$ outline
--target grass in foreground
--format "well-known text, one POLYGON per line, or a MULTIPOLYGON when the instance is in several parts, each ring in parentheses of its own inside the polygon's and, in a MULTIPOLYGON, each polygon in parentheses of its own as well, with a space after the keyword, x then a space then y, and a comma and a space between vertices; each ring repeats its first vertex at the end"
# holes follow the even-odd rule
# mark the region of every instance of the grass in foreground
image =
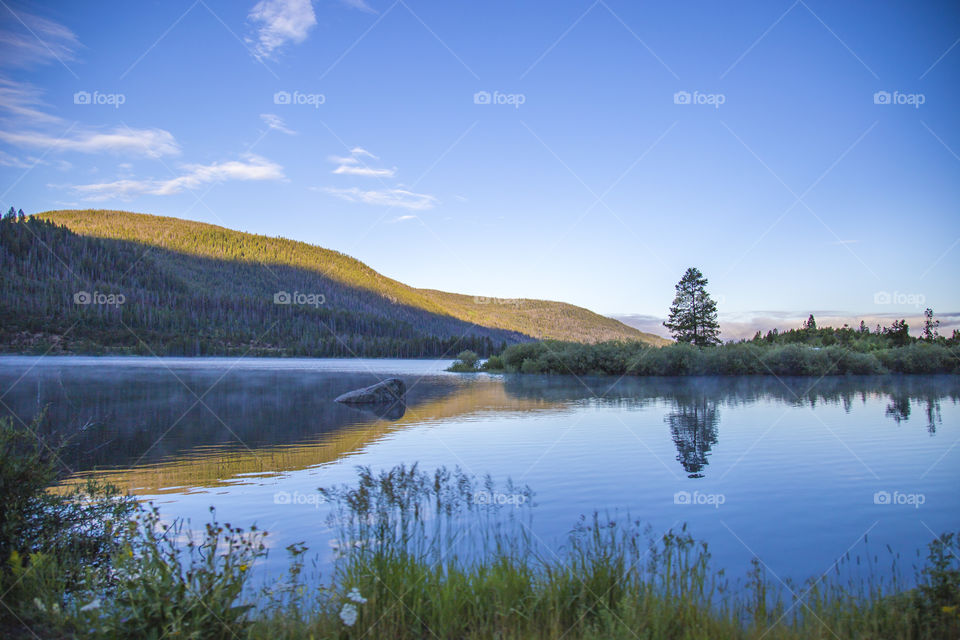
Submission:
POLYGON ((595 515, 577 523, 566 546, 554 554, 530 530, 532 491, 508 483, 503 487, 443 468, 432 474, 401 466, 378 474, 361 468, 356 485, 320 490, 332 506, 331 522, 337 532, 339 555, 332 583, 324 586, 304 574, 305 545, 291 545, 288 578, 256 590, 251 583, 252 567, 266 552, 262 533, 212 522, 194 536, 180 523, 164 523, 154 509, 142 509, 100 488, 68 497, 54 497, 42 491, 54 460, 3 420, 0 425, 0 482, 32 487, 3 504, 4 568, 0 576, 3 605, 0 632, 27 637, 156 638, 167 637, 208 638, 672 638, 802 639, 811 638, 956 638, 960 632, 960 573, 951 550, 958 537, 948 533, 933 541, 915 573, 916 588, 904 589, 900 578, 877 578, 875 557, 854 574, 849 559, 832 575, 790 587, 799 597, 770 583, 756 561, 746 583, 730 585, 722 571, 713 570, 707 545, 694 539, 684 528, 656 536, 633 520, 595 515), (17 466, 17 455, 33 464, 17 466))

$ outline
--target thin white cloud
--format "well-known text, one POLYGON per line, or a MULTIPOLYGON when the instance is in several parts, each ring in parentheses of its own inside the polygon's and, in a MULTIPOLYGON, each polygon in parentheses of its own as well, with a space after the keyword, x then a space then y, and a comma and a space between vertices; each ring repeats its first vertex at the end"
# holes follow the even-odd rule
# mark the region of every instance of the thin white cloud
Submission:
POLYGON ((361 203, 381 206, 396 207, 412 210, 425 210, 433 208, 439 202, 437 198, 428 194, 418 194, 405 189, 398 188, 377 190, 362 190, 358 188, 338 188, 326 187, 321 190, 349 202, 361 203))
POLYGON ((58 23, 24 12, 15 13, 5 6, 2 27, 0 27, 0 58, 4 67, 28 68, 57 61, 64 63, 74 59, 76 51, 81 46, 75 34, 68 28, 58 23))
POLYGON ((31 84, 17 82, 0 76, 0 109, 10 116, 32 123, 62 123, 62 118, 46 113, 41 110, 43 103, 40 90, 31 84))
POLYGON ((0 141, 22 149, 39 149, 44 151, 94 153, 106 152, 130 154, 154 158, 179 154, 181 149, 172 134, 165 130, 157 128, 134 129, 127 127, 118 127, 108 130, 70 123, 62 118, 45 112, 40 92, 35 86, 0 77, 0 141))
POLYGON ((5 166, 23 169, 30 169, 38 160, 30 158, 23 159, 19 158, 0 150, 0 166, 5 166))
POLYGON ((340 0, 343 5, 350 8, 373 14, 377 14, 378 12, 367 4, 366 0, 340 0))
POLYGON ((177 155, 180 151, 179 145, 170 133, 161 129, 135 129, 119 127, 109 132, 101 132, 93 130, 71 130, 60 136, 34 131, 8 131, 0 130, 0 141, 19 147, 29 147, 57 151, 70 151, 86 153, 112 152, 117 153, 129 153, 154 158, 169 155, 177 155))
POLYGON ((257 155, 247 154, 242 160, 230 161, 205 165, 188 164, 183 166, 184 173, 177 177, 165 180, 146 179, 142 180, 126 179, 104 183, 77 185, 70 187, 77 193, 92 201, 112 199, 127 199, 141 195, 155 195, 159 196, 172 195, 208 184, 236 180, 241 181, 282 180, 286 177, 281 166, 257 155))
POLYGON ((328 159, 338 165, 331 173, 342 175, 352 175, 366 177, 394 177, 397 171, 397 167, 389 168, 378 168, 370 167, 361 160, 365 157, 375 160, 379 160, 379 158, 362 147, 356 147, 351 150, 350 155, 345 157, 337 156, 332 156, 328 159))
POLYGON ((290 135, 296 135, 296 132, 288 128, 282 118, 274 114, 261 114, 260 117, 269 129, 278 131, 290 135))
POLYGON ((387 169, 383 168, 376 168, 347 164, 342 164, 332 171, 334 174, 362 176, 369 177, 393 177, 396 172, 396 168, 387 169))
POLYGON ((253 48, 254 55, 259 59, 268 59, 273 57, 281 48, 290 43, 297 44, 303 42, 317 22, 311 0, 261 0, 251 10, 248 19, 256 28, 256 36, 254 40, 247 39, 253 48))

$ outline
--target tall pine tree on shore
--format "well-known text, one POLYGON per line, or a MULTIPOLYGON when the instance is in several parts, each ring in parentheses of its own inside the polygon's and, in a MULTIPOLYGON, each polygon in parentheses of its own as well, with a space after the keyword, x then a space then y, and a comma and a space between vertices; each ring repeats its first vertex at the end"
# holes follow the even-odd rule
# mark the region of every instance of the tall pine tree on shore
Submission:
POLYGON ((703 347, 720 343, 716 304, 705 289, 708 281, 698 269, 691 267, 685 273, 676 286, 676 295, 670 308, 668 320, 662 323, 671 333, 675 340, 703 347))

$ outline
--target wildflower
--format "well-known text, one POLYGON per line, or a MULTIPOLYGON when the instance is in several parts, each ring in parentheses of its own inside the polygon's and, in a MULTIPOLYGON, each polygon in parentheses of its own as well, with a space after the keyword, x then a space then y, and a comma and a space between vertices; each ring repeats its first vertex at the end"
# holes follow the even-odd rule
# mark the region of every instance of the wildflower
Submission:
POLYGON ((79 611, 84 612, 99 609, 101 605, 100 600, 97 598, 80 608, 79 611))
POLYGON ((45 612, 46 608, 43 602, 38 598, 34 598, 33 602, 40 611, 45 612))
POLYGON ((355 603, 359 604, 363 604, 367 602, 366 598, 362 597, 358 589, 354 587, 347 595, 347 599, 355 603))
POLYGON ((241 564, 239 568, 240 571, 243 572, 247 571, 248 567, 249 566, 245 564, 241 564))
POLYGON ((346 603, 340 611, 339 616, 346 626, 352 626, 355 624, 358 614, 357 606, 351 603, 346 603))

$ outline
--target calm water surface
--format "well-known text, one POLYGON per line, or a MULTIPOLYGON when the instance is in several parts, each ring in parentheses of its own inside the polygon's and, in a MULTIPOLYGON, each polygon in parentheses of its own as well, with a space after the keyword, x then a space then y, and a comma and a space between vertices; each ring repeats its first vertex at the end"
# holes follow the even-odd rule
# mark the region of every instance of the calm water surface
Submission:
POLYGON ((356 464, 382 469, 418 462, 427 471, 441 465, 529 485, 536 491, 532 528, 545 546, 558 548, 580 515, 599 510, 641 518, 657 532, 686 522, 694 536, 708 541, 717 565, 741 576, 755 555, 778 577, 801 579, 828 571, 841 554, 884 553, 887 543, 911 565, 916 551, 942 531, 960 529, 960 378, 952 376, 825 379, 727 378, 661 379, 462 375, 443 372, 449 361, 173 358, 1 357, 0 362, 0 414, 13 413, 27 424, 45 406, 48 430, 71 434, 72 444, 63 457, 68 484, 92 475, 105 478, 160 506, 165 516, 188 518, 200 529, 212 504, 221 520, 268 529, 271 554, 258 571, 266 578, 287 567, 283 547, 305 540, 325 574, 332 558, 326 506, 317 500, 316 487, 353 482, 356 464), (392 375, 403 378, 409 389, 406 406, 363 411, 334 403, 336 395, 392 375))

